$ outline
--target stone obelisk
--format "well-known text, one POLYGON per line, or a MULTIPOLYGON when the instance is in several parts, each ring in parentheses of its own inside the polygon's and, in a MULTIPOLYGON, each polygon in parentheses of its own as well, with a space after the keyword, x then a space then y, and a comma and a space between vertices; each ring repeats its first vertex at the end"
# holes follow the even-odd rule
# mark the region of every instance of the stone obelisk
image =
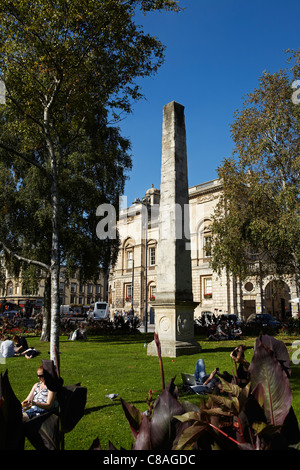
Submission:
MULTIPOLYGON (((175 357, 187 354, 194 354, 200 351, 201 347, 194 339, 194 310, 197 304, 193 302, 191 259, 189 229, 189 206, 187 164, 186 136, 184 110, 183 106, 173 101, 163 107, 162 153, 159 219, 159 234, 157 254, 157 275, 156 298, 154 303, 155 313, 155 331, 158 335, 161 345, 162 356, 169 357, 175 357)), ((148 355, 157 355, 156 346, 154 342, 148 344, 148 355)))

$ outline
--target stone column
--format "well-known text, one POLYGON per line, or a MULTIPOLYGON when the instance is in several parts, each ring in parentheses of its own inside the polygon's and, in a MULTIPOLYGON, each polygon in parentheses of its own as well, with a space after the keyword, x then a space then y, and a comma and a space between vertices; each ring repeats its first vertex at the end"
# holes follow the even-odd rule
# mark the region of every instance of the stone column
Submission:
MULTIPOLYGON (((172 102, 163 107, 162 157, 161 170, 161 180, 159 218, 159 236, 157 254, 157 276, 156 299, 153 305, 155 309, 155 330, 158 334, 161 345, 162 355, 166 357, 176 357, 180 355, 198 353, 201 349, 200 345, 194 339, 194 310, 197 305, 193 300, 191 258, 189 230, 189 209, 186 144, 186 137, 184 111, 184 107, 176 102, 172 102)), ((153 341, 148 347, 148 355, 157 355, 155 343, 153 341)))

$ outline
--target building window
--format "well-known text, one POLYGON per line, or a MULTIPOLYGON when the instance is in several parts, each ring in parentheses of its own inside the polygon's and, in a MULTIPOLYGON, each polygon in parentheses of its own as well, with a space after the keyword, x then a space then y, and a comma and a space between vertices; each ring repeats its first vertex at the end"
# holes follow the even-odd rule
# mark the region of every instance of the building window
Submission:
POLYGON ((204 257, 211 257, 212 253, 211 252, 211 246, 212 238, 210 233, 205 233, 203 239, 203 249, 204 257))
POLYGON ((60 287, 59 288, 60 292, 64 292, 64 282, 60 282, 60 287))
POLYGON ((100 294, 101 292, 101 285, 97 284, 96 287, 96 294, 100 294))
POLYGON ((156 291, 156 286, 154 285, 150 285, 150 293, 149 291, 150 296, 150 298, 149 296, 150 301, 155 301, 156 291))
POLYGON ((83 301, 83 297, 81 296, 79 296, 78 304, 79 303, 81 306, 84 302, 83 301))
POLYGON ((156 252, 155 247, 150 247, 149 250, 149 264, 150 266, 154 266, 156 263, 156 252))
POLYGON ((76 292, 76 283, 71 283, 71 291, 72 293, 76 292))
POLYGON ((88 284, 87 289, 88 294, 92 294, 92 285, 90 284, 88 284))
POLYGON ((125 300, 127 301, 131 301, 132 297, 132 284, 126 284, 125 287, 125 300))
POLYGON ((127 253, 127 269, 132 269, 133 267, 133 252, 132 250, 128 250, 127 253))
POLYGON ((13 283, 11 282, 10 281, 7 285, 7 295, 13 295, 13 283))
POLYGON ((200 224, 198 227, 197 232, 198 233, 197 238, 197 253, 198 263, 201 259, 204 263, 206 259, 211 257, 212 255, 212 235, 211 226, 212 222, 208 219, 204 219, 200 224))
POLYGON ((208 299, 212 298, 212 277, 204 277, 203 280, 203 295, 204 299, 208 299))
POLYGON ((253 282, 246 282, 245 286, 245 290, 249 292, 251 292, 254 288, 254 287, 252 283, 253 282))

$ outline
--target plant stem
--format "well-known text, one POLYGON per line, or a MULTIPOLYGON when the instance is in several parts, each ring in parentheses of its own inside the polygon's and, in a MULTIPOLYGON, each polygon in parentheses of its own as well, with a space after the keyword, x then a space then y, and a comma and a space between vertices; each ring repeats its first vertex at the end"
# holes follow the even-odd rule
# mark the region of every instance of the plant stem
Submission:
POLYGON ((236 444, 239 445, 243 444, 239 442, 234 439, 227 434, 219 428, 216 426, 210 423, 207 424, 212 427, 214 429, 218 431, 232 441, 236 444))

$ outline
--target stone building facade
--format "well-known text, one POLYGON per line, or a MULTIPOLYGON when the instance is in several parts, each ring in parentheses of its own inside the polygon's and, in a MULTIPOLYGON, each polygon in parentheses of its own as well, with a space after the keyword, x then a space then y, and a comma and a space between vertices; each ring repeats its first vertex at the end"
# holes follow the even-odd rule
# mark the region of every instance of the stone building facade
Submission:
MULTIPOLYGON (((97 301, 108 301, 108 276, 100 270, 97 282, 92 281, 83 283, 80 282, 78 274, 74 273, 71 277, 67 278, 64 267, 60 269, 59 292, 59 301, 60 305, 71 305, 80 310, 82 307, 87 306, 97 301)), ((23 282, 22 275, 18 278, 14 277, 5 269, 5 280, 0 291, 0 303, 4 302, 14 304, 22 308, 26 306, 26 301, 30 301, 30 308, 38 311, 43 308, 45 285, 45 276, 41 271, 39 281, 36 287, 31 289, 26 288, 23 282)))
MULTIPOLYGON (((269 313, 280 320, 298 313, 298 306, 289 301, 297 296, 295 283, 292 278, 287 278, 285 282, 279 283, 270 276, 260 280, 254 279, 248 279, 242 282, 225 272, 219 275, 210 268, 210 243, 212 216, 222 190, 222 182, 217 179, 189 188, 190 247, 192 268, 193 300, 198 304, 194 313, 195 319, 205 312, 218 315, 222 314, 233 313, 246 320, 251 313, 269 313)), ((141 201, 138 197, 131 206, 122 210, 117 224, 121 242, 117 263, 110 271, 109 280, 108 295, 111 312, 117 310, 129 311, 132 305, 136 314, 144 318, 146 307, 148 318, 153 321, 153 310, 156 290, 158 223, 158 218, 160 191, 154 188, 150 188, 141 201)))

